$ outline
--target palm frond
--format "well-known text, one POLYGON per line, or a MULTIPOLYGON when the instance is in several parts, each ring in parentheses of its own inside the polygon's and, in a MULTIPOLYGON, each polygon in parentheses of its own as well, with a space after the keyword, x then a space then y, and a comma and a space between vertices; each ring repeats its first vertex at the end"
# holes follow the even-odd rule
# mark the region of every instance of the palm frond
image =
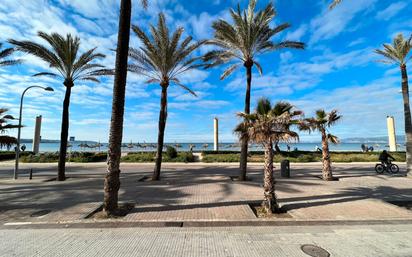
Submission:
POLYGON ((340 141, 338 137, 331 134, 327 134, 327 140, 332 143, 335 144, 339 144, 340 142, 340 141))
POLYGON ((150 25, 150 34, 146 34, 143 30, 137 26, 132 26, 134 32, 143 44, 139 49, 130 48, 129 55, 131 61, 128 67, 129 71, 148 77, 148 81, 153 82, 167 83, 172 82, 176 84, 196 96, 196 93, 179 81, 178 77, 190 70, 203 67, 204 63, 200 63, 202 57, 193 57, 193 53, 207 41, 201 40, 194 43, 190 36, 180 41, 183 32, 183 28, 178 28, 170 34, 164 14, 160 13, 158 17, 158 22, 156 26, 150 25))
POLYGON ((272 22, 277 14, 271 0, 263 10, 256 11, 256 0, 250 0, 247 9, 242 11, 238 3, 237 8, 230 10, 230 13, 232 22, 230 23, 222 19, 213 22, 212 28, 214 29, 214 38, 206 42, 206 44, 216 46, 217 48, 207 53, 203 58, 206 63, 205 68, 209 68, 228 64, 230 67, 226 69, 227 73, 231 73, 234 62, 244 65, 256 65, 259 73, 262 73, 262 68, 255 60, 256 56, 267 52, 285 48, 304 49, 304 44, 299 42, 289 41, 278 43, 272 41, 273 37, 291 26, 287 23, 281 24, 271 29, 272 22))
POLYGON ((258 62, 254 61, 254 63, 258 71, 261 76, 263 75, 263 71, 262 67, 258 62))
POLYGON ((329 5, 329 9, 331 10, 335 8, 336 6, 342 2, 342 0, 333 0, 333 2, 329 5))
POLYGON ((188 87, 184 85, 181 83, 180 82, 177 78, 172 78, 171 81, 172 81, 176 84, 181 87, 185 90, 187 91, 194 96, 197 97, 197 94, 192 90, 188 87))
POLYGON ((387 59, 381 60, 379 61, 381 62, 391 64, 397 64, 402 65, 407 63, 410 59, 408 56, 412 48, 411 39, 410 37, 407 41, 403 36, 403 34, 399 33, 394 39, 392 43, 393 44, 383 44, 383 49, 376 49, 375 52, 376 53, 386 58, 387 59))
POLYGON ((147 9, 148 7, 148 0, 140 0, 141 4, 144 9, 147 9))
POLYGON ((41 73, 37 73, 33 75, 34 77, 39 76, 45 76, 54 77, 58 77, 58 75, 54 73, 50 72, 39 72, 41 73))
MULTIPOLYGON (((0 108, 0 133, 3 134, 7 132, 8 130, 18 128, 22 126, 8 123, 10 121, 15 119, 12 115, 4 114, 9 110, 6 108, 0 108)), ((5 146, 9 147, 17 143, 17 139, 16 138, 4 135, 0 135, 0 147, 4 147, 5 146)))
POLYGON ((78 37, 68 34, 64 36, 57 33, 38 32, 38 36, 45 41, 47 45, 26 41, 9 40, 10 43, 16 46, 16 50, 30 54, 39 58, 49 64, 50 68, 54 70, 55 72, 46 71, 35 74, 35 76, 50 76, 55 77, 59 76, 65 80, 69 80, 73 82, 78 79, 83 80, 98 81, 97 77, 100 76, 107 75, 103 66, 92 62, 105 57, 104 55, 96 52, 96 48, 91 49, 82 54, 79 53, 80 45, 80 40, 78 37))
POLYGON ((236 127, 235 132, 240 138, 247 137, 251 140, 257 143, 278 142, 289 142, 295 140, 299 140, 298 134, 290 129, 291 127, 298 125, 299 117, 293 116, 301 112, 297 110, 292 110, 293 106, 291 104, 283 102, 278 103, 274 106, 272 106, 269 100, 265 98, 261 98, 258 102, 255 112, 251 114, 239 113, 237 115, 244 120, 236 127))
POLYGON ((220 80, 224 80, 224 79, 232 74, 235 70, 239 68, 240 64, 233 64, 233 65, 227 68, 222 74, 220 78, 220 80))

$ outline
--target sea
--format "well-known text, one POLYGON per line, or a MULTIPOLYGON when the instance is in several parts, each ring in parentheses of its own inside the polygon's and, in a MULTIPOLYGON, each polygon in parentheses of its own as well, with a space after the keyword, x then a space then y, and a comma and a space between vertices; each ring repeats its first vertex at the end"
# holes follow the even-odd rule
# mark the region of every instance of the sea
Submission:
MULTIPOLYGON (((87 142, 81 141, 75 141, 69 143, 68 151, 85 152, 106 152, 108 144, 106 143, 87 142)), ((195 152, 215 150, 213 143, 164 143, 166 145, 175 147, 179 151, 190 151, 190 149, 195 152)), ((139 152, 156 151, 156 143, 128 143, 122 145, 122 152, 139 152)), ((341 143, 336 145, 330 144, 329 148, 332 151, 362 151, 361 143, 341 143)), ((316 151, 317 148, 321 148, 321 143, 307 143, 301 142, 299 143, 293 143, 289 144, 291 150, 316 151)), ((59 143, 53 142, 42 142, 40 145, 40 152, 57 152, 59 149, 59 143)), ((224 151, 239 151, 240 147, 238 143, 219 143, 219 150, 224 151)), ((368 147, 373 147, 374 151, 388 150, 388 145, 384 143, 376 143, 370 142, 368 143, 362 143, 368 147)), ((262 151, 263 147, 260 145, 251 144, 249 149, 252 151, 262 151)), ((32 151, 32 143, 22 143, 21 145, 26 145, 26 151, 32 151)), ((405 151, 405 146, 402 144, 398 144, 398 151, 405 151)), ((287 150, 287 144, 280 144, 279 146, 281 150, 287 150)), ((5 151, 4 147, 2 150, 5 151)))

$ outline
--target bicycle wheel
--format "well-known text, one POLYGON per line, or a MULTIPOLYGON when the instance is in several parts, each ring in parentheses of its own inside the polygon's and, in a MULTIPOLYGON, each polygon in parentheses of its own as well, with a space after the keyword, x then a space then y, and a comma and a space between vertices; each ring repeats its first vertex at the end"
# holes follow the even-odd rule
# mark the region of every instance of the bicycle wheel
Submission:
POLYGON ((382 174, 385 170, 385 169, 384 165, 380 164, 376 164, 375 169, 375 170, 378 174, 382 174))
POLYGON ((391 173, 398 173, 399 171, 399 167, 395 164, 391 164, 389 170, 391 173))

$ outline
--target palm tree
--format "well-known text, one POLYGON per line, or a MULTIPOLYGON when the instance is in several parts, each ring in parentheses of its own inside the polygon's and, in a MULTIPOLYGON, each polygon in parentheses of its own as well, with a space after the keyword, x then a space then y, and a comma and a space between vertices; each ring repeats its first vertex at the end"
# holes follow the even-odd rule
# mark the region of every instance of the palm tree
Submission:
MULTIPOLYGON (((0 134, 4 134, 7 130, 17 128, 20 126, 18 125, 10 124, 9 121, 14 120, 16 119, 13 116, 9 115, 5 115, 5 113, 9 110, 5 108, 0 108, 0 134)), ((12 137, 4 135, 0 135, 0 148, 2 148, 5 146, 9 149, 12 145, 17 144, 17 139, 14 137, 12 137)))
POLYGON ((65 37, 56 33, 49 34, 42 32, 38 32, 38 36, 47 42, 50 47, 29 41, 8 40, 11 44, 15 45, 17 50, 33 55, 48 63, 50 67, 55 72, 39 72, 33 76, 47 76, 61 78, 66 89, 63 105, 59 158, 58 169, 58 181, 65 181, 65 166, 67 147, 67 141, 69 129, 69 108, 71 92, 73 86, 76 81, 81 80, 85 81, 100 82, 96 77, 111 73, 100 65, 92 62, 94 61, 106 57, 102 54, 95 52, 96 48, 91 49, 80 55, 79 51, 80 45, 80 39, 69 34, 65 37))
MULTIPOLYGON (((286 113, 287 113, 292 117, 299 116, 303 114, 301 111, 298 111, 294 110, 294 106, 287 102, 279 102, 273 107, 272 111, 272 115, 276 116, 280 116, 286 113)), ((275 140, 274 143, 274 147, 277 153, 281 153, 281 151, 279 147, 279 142, 280 144, 281 140, 275 140)), ((290 125, 299 123, 298 120, 292 120, 290 125)))
POLYGON ((328 129, 336 123, 342 116, 338 114, 337 110, 332 110, 329 114, 322 109, 318 109, 314 118, 307 118, 302 121, 300 125, 300 130, 305 130, 310 132, 315 131, 320 131, 322 138, 322 164, 323 162, 322 177, 323 179, 329 181, 334 179, 332 174, 331 163, 329 148, 329 142, 335 144, 339 144, 339 138, 329 133, 328 129))
POLYGON ((301 115, 302 111, 292 111, 292 107, 289 103, 281 102, 278 103, 273 107, 268 99, 263 98, 259 100, 255 113, 250 114, 244 113, 240 113, 237 115, 245 120, 238 125, 235 131, 242 138, 247 134, 248 138, 252 141, 263 145, 265 154, 264 175, 264 199, 262 203, 262 206, 267 213, 273 213, 279 210, 275 193, 273 170, 273 162, 274 152, 273 147, 276 142, 288 142, 299 138, 297 133, 290 130, 290 126, 297 123, 297 117, 301 115), (284 112, 280 112, 280 110, 284 110, 284 112))
MULTIPOLYGON (((215 21, 212 26, 214 30, 214 38, 207 43, 216 46, 220 49, 211 51, 205 55, 204 60, 207 63, 206 68, 222 65, 231 64, 221 75, 221 81, 227 77, 243 65, 246 70, 246 85, 245 106, 244 113, 250 114, 250 103, 252 72, 252 68, 256 67, 260 74, 262 74, 262 68, 256 59, 258 55, 272 51, 287 48, 304 49, 304 44, 299 42, 287 41, 276 43, 271 41, 272 37, 290 27, 290 24, 284 23, 271 29, 270 25, 276 15, 273 4, 269 3, 264 10, 259 11, 255 14, 255 9, 257 0, 249 0, 248 9, 242 12, 239 5, 236 11, 232 9, 231 14, 234 23, 233 25, 224 20, 215 21)), ((247 136, 244 136, 241 143, 240 176, 240 180, 246 180, 248 141, 247 136)))
POLYGON ((376 53, 381 55, 386 58, 380 61, 389 64, 394 64, 399 65, 401 72, 402 81, 401 85, 404 105, 405 133, 406 137, 406 155, 407 171, 408 175, 412 175, 412 127, 410 106, 409 99, 409 90, 407 70, 407 62, 412 59, 412 55, 409 55, 412 47, 412 34, 408 39, 404 39, 403 34, 398 34, 393 41, 392 45, 390 44, 383 44, 384 50, 378 50, 380 49, 375 50, 376 53))
MULTIPOLYGON (((7 58, 10 57, 15 51, 15 49, 13 48, 6 48, 6 49, 0 50, 0 67, 5 66, 9 66, 21 63, 21 60, 17 60, 9 59, 7 58)), ((0 49, 2 49, 3 44, 1 42, 0 45, 0 49)))
MULTIPOLYGON (((130 36, 131 20, 132 4, 131 0, 121 0, 119 20, 118 37, 116 56, 115 78, 114 80, 111 121, 110 126, 110 132, 108 148, 108 165, 104 185, 104 197, 103 210, 107 216, 116 215, 118 210, 118 192, 120 188, 120 162, 122 142, 124 114, 125 95, 127 76, 127 68, 129 48, 130 36)), ((145 10, 148 4, 148 0, 141 0, 141 4, 145 10)))
POLYGON ((204 41, 191 43, 193 38, 189 36, 180 41, 184 29, 180 27, 172 34, 170 34, 166 22, 164 14, 160 13, 157 27, 151 25, 151 36, 147 35, 141 28, 133 25, 133 30, 136 34, 138 38, 142 41, 143 45, 138 49, 131 48, 129 55, 134 62, 128 66, 131 71, 148 78, 147 83, 159 83, 161 90, 161 99, 159 119, 159 126, 156 161, 152 180, 159 180, 160 176, 164 138, 164 133, 166 125, 167 113, 167 91, 170 83, 174 83, 195 96, 197 95, 189 88, 179 82, 178 76, 190 70, 202 66, 196 62, 202 58, 196 57, 192 57, 192 53, 202 45, 204 41))

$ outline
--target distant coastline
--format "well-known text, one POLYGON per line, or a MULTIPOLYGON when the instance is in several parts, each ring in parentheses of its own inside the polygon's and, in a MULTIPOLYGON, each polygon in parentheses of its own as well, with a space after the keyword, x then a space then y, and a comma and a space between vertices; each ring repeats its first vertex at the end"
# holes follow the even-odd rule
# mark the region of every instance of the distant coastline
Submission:
MULTIPOLYGON (((388 140, 387 136, 380 136, 378 137, 364 137, 366 138, 361 137, 343 138, 340 143, 355 144, 387 144, 388 140)), ((96 144, 100 143, 103 144, 107 144, 107 142, 102 142, 91 140, 76 140, 70 143, 79 144, 96 144)), ((213 144, 213 142, 199 141, 201 142, 179 142, 176 141, 172 142, 165 142, 165 144, 213 144)), ((60 140, 56 139, 42 139, 40 143, 60 143, 60 140)), ((396 136, 397 144, 404 144, 405 140, 405 136, 396 136)), ((320 141, 301 141, 297 144, 320 144, 320 141)), ((135 143, 155 144, 155 142, 135 141, 131 142, 123 142, 124 144, 135 143)), ((32 143, 32 139, 21 139, 21 143, 32 143)), ((219 142, 222 144, 236 144, 238 141, 233 141, 231 142, 219 142)))

